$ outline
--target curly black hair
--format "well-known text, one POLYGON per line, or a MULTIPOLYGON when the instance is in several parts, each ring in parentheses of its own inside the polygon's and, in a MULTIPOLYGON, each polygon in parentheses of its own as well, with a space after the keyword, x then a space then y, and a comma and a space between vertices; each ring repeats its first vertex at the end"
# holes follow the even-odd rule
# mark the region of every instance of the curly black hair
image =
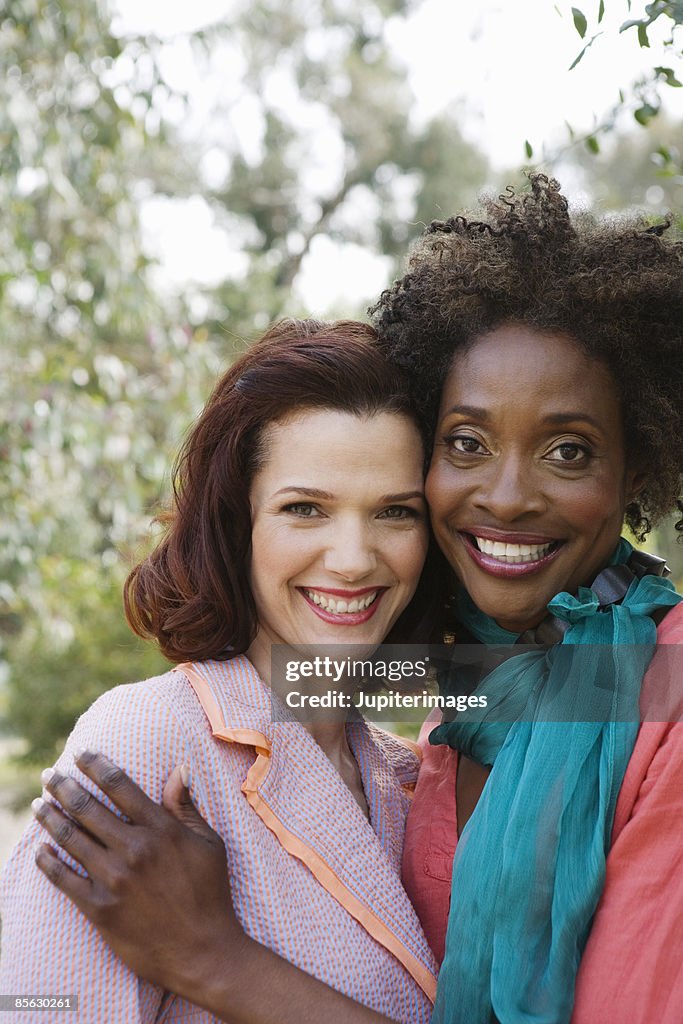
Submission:
POLYGON ((454 355, 483 334, 505 323, 521 323, 533 329, 558 331, 576 340, 590 357, 604 361, 614 377, 623 407, 628 462, 647 473, 645 486, 626 510, 626 522, 641 540, 659 519, 680 505, 683 466, 683 241, 666 236, 671 221, 648 227, 642 219, 624 218, 597 221, 587 215, 571 216, 558 182, 540 173, 529 176, 529 187, 518 192, 511 186, 496 200, 484 201, 486 221, 459 216, 431 223, 410 255, 406 274, 384 293, 370 312, 388 357, 409 370, 424 413, 435 420, 442 383, 454 355))

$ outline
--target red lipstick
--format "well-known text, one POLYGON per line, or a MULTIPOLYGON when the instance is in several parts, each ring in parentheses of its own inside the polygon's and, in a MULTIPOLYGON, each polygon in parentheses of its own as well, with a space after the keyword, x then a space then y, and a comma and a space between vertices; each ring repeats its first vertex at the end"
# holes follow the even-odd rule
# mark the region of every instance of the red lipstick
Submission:
POLYGON ((369 606, 361 611, 337 613, 324 609, 310 598, 304 588, 297 588, 308 605, 317 616, 327 623, 346 626, 354 626, 362 624, 370 620, 374 615, 387 588, 373 587, 364 588, 353 591, 314 587, 309 589, 352 600, 368 593, 377 592, 377 597, 369 606))
MULTIPOLYGON (((532 561, 515 563, 506 563, 480 551, 469 533, 461 532, 460 535, 471 558, 482 570, 493 576, 500 578, 516 578, 533 574, 543 570, 558 555, 562 548, 562 542, 556 547, 543 557, 532 561)), ((478 530, 476 535, 490 539, 503 540, 503 535, 507 543, 553 543, 549 538, 530 539, 530 535, 515 535, 498 533, 494 534, 490 531, 485 532, 478 530), (525 539, 512 540, 513 536, 525 539)))

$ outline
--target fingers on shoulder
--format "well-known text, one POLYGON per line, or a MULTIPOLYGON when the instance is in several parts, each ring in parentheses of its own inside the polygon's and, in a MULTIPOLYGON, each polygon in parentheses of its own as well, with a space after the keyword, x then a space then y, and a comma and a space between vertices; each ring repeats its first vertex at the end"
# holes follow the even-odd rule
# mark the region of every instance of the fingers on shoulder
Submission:
POLYGON ((158 679, 118 687, 102 695, 79 720, 56 767, 62 774, 74 776, 84 791, 93 794, 112 810, 116 809, 130 819, 142 815, 147 821, 161 801, 164 783, 180 759, 189 757, 189 745, 186 729, 180 724, 174 710, 174 679, 170 673, 158 679), (163 690, 167 679, 171 680, 168 694, 163 690))

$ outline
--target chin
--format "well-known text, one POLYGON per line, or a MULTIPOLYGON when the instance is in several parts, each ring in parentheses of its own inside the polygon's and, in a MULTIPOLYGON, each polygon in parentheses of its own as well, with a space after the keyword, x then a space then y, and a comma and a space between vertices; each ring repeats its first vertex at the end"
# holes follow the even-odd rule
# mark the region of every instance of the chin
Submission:
MULTIPOLYGON (((527 606, 515 605, 510 599, 509 587, 507 593, 493 595, 489 593, 479 594, 474 586, 468 593, 480 611, 492 618, 501 626, 511 632, 521 633, 538 625, 547 614, 547 604, 557 591, 547 596, 547 600, 543 597, 543 603, 539 604, 537 594, 533 606, 527 606)), ((464 587, 468 589, 465 582, 464 587)))
POLYGON ((544 608, 542 612, 535 615, 521 618, 509 618, 508 615, 501 617, 502 621, 496 620, 501 627, 512 633, 521 634, 528 630, 535 629, 545 617, 548 610, 544 608))

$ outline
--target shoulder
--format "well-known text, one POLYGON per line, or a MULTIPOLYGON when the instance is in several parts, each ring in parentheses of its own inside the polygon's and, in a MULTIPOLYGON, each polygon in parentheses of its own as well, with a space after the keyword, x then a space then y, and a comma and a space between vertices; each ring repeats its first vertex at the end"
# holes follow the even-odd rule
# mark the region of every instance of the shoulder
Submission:
POLYGON ((183 674, 174 668, 167 672, 138 682, 122 684, 104 693, 81 715, 76 724, 76 730, 105 728, 115 732, 126 729, 141 730, 149 729, 153 732, 160 727, 185 729, 184 717, 189 705, 198 705, 192 690, 183 674))
POLYGON ((74 754, 78 748, 90 749, 108 756, 155 799, 160 799, 162 785, 173 767, 188 758, 196 734, 204 719, 200 705, 183 675, 172 670, 140 682, 120 685, 102 694, 78 719, 57 763, 58 770, 75 775, 83 785, 85 777, 74 768, 74 754))
POLYGON ((683 627, 683 615, 678 610, 681 604, 665 620, 672 620, 665 629, 663 622, 658 631, 657 648, 644 678, 641 694, 641 723, 619 794, 613 830, 613 840, 632 829, 635 821, 642 825, 649 818, 665 834, 670 832, 673 814, 683 814, 683 788, 680 783, 683 773, 683 694, 681 684, 683 674, 683 627))
POLYGON ((662 620, 657 629, 657 643, 683 643, 683 600, 676 605, 673 606, 662 620))
POLYGON ((642 725, 635 751, 644 746, 649 750, 654 743, 655 723, 663 726, 659 730, 663 740, 668 730, 663 729, 664 725, 683 721, 683 690, 681 686, 683 675, 683 601, 673 607, 659 624, 657 630, 657 645, 643 680, 640 703, 642 725))
MULTIPOLYGON (((160 675, 138 682, 118 686, 102 694, 78 720, 55 766, 60 771, 76 778, 80 784, 103 799, 100 791, 75 765, 75 753, 80 748, 96 751, 107 757, 119 767, 157 803, 161 801, 164 784, 175 767, 180 764, 189 764, 193 785, 193 795, 200 811, 206 814, 205 797, 213 793, 213 799, 231 800, 238 793, 253 756, 253 746, 246 743, 250 737, 234 736, 239 742, 220 742, 234 738, 216 731, 204 704, 187 675, 185 666, 179 666, 160 675)), ((229 721, 234 720, 229 699, 225 713, 229 721)))
POLYGON ((262 680, 257 671, 246 655, 237 655, 228 659, 222 660, 212 659, 178 664, 175 670, 186 678, 194 689, 210 691, 216 699, 227 702, 231 705, 271 712, 271 692, 269 686, 262 680))
POLYGON ((79 719, 78 726, 87 723, 91 726, 105 719, 108 726, 130 727, 134 722, 140 728, 148 727, 154 731, 161 723, 167 728, 175 728, 185 732, 192 731, 198 720, 211 719, 207 708, 213 704, 219 707, 223 718, 234 724, 257 713, 270 713, 269 691, 245 656, 240 656, 224 661, 211 660, 179 664, 165 673, 139 682, 123 684, 103 693, 79 719))

